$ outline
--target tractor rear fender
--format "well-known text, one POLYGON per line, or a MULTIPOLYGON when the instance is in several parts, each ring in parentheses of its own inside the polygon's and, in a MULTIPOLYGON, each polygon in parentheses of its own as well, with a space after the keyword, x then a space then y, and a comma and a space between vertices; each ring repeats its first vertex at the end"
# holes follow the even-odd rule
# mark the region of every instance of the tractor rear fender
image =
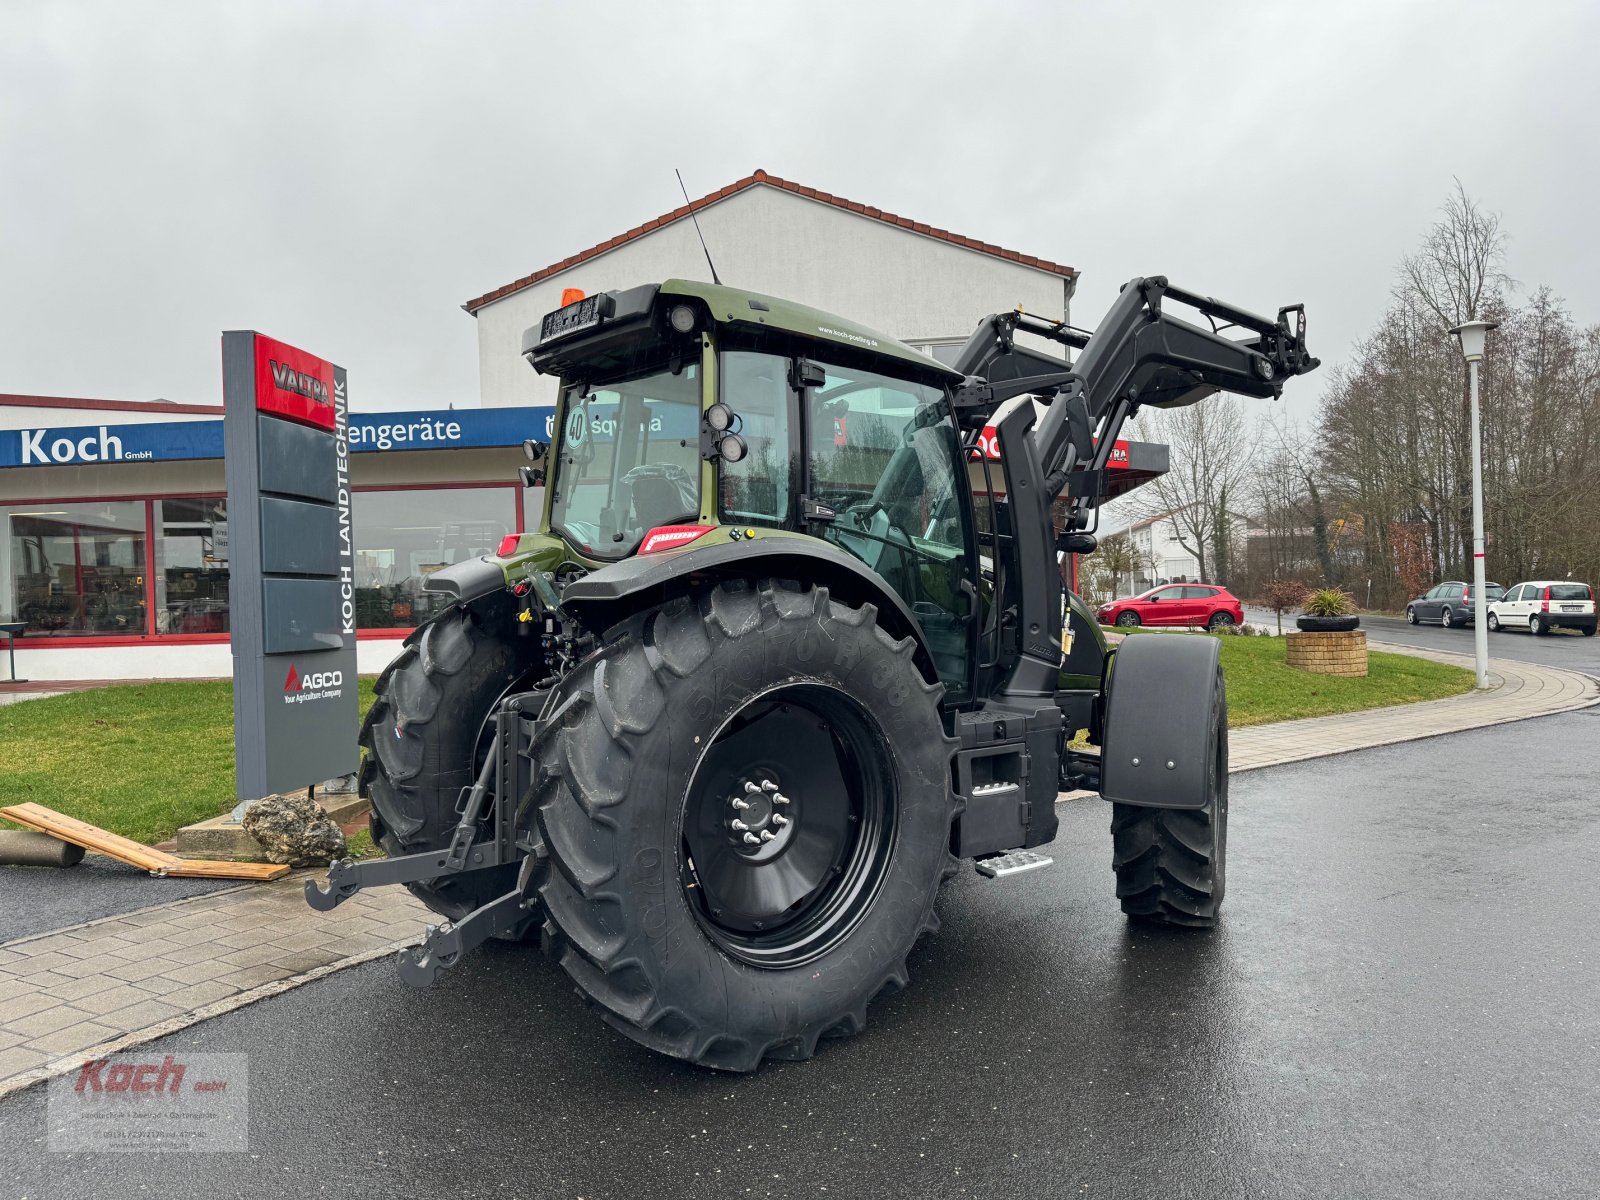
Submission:
POLYGON ((1223 683, 1219 667, 1220 643, 1215 637, 1157 634, 1127 636, 1116 650, 1110 664, 1101 752, 1101 794, 1104 799, 1122 804, 1171 809, 1199 809, 1205 805, 1215 746, 1211 737, 1214 702, 1223 683))
POLYGON ((436 571, 425 577, 423 587, 425 591, 445 594, 463 604, 506 588, 506 574, 501 558, 486 555, 462 561, 436 571))
POLYGON ((707 546, 636 556, 594 571, 568 584, 562 592, 562 608, 593 632, 604 632, 643 607, 656 605, 692 589, 735 578, 776 578, 827 587, 834 597, 855 607, 870 603, 878 609, 878 624, 896 638, 911 637, 915 643, 914 660, 929 683, 939 680, 923 631, 905 602, 862 562, 817 537, 775 534, 707 546))

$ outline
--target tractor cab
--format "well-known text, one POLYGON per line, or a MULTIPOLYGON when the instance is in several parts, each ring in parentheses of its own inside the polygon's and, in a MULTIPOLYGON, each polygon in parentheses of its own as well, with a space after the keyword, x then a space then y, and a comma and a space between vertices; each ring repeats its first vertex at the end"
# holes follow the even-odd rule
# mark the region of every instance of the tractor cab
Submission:
POLYGON ((920 629, 941 682, 967 692, 976 639, 973 585, 979 573, 965 457, 949 394, 962 376, 911 347, 837 317, 782 300, 714 285, 670 282, 576 299, 529 329, 523 352, 533 367, 563 380, 548 465, 545 529, 595 568, 627 558, 778 537, 820 539, 855 559, 893 591, 920 629))

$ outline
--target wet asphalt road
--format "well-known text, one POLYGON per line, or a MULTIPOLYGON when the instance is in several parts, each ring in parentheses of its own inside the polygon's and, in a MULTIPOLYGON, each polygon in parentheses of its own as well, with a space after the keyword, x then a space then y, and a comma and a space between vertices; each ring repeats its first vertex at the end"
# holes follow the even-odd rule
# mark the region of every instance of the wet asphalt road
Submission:
MULTIPOLYGON (((1574 631, 1562 631, 1535 638, 1525 630, 1508 630, 1489 633, 1488 644, 1490 659, 1501 658, 1578 671, 1600 678, 1600 636, 1584 637, 1574 631)), ((1411 626, 1402 618, 1362 615, 1361 626, 1368 634, 1369 643, 1385 642, 1470 655, 1474 654, 1474 634, 1471 626, 1447 629, 1436 623, 1411 626)), ((1270 610, 1249 607, 1246 620, 1270 629, 1275 627, 1276 619, 1270 610)), ((1285 631, 1294 630, 1294 615, 1284 614, 1285 631)))
MULTIPOLYGON (((1498 657, 1579 671, 1600 677, 1600 637, 1585 637, 1573 631, 1562 631, 1535 638, 1524 630, 1506 630, 1488 633, 1488 647, 1491 660, 1498 657)), ((1362 616, 1362 627, 1368 629, 1369 641, 1387 641, 1467 654, 1474 654, 1474 630, 1470 627, 1447 629, 1437 624, 1410 626, 1401 618, 1362 616)))
POLYGON ((1112 901, 1106 809, 1096 800, 1065 804, 1055 867, 997 883, 963 872, 940 901, 945 929, 914 952, 911 989, 874 1005, 868 1030, 803 1064, 769 1064, 753 1077, 720 1076, 656 1057, 613 1033, 583 1009, 557 969, 518 947, 490 945, 428 992, 405 989, 387 962, 358 968, 164 1039, 156 1049, 250 1053, 251 1154, 163 1156, 47 1154, 42 1089, 0 1101, 0 1196, 154 1195, 180 1197, 382 1194, 395 1197, 878 1196, 1349 1197, 1595 1196, 1600 1189, 1600 898, 1593 884, 1600 829, 1593 774, 1600 710, 1235 776, 1228 900, 1221 928, 1198 936, 1128 927, 1112 901))

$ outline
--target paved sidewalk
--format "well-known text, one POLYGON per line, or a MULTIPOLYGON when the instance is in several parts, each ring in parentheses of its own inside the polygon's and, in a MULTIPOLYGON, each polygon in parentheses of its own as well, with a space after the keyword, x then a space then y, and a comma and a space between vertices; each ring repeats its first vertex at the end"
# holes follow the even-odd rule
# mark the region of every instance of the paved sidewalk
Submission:
MULTIPOLYGON (((0 1096, 77 1065, 86 1056, 132 1046, 416 942, 434 917, 401 887, 384 887, 361 893, 328 914, 311 910, 303 900, 304 880, 315 872, 299 872, 271 884, 246 885, 87 923, 59 932, 0 944, 0 1096)), ((1241 729, 1231 735, 1232 767, 1238 771, 1512 721, 1600 703, 1600 681, 1573 672, 1501 660, 1493 664, 1495 689, 1425 703, 1241 729)), ((1464 655, 1405 650, 1435 660, 1471 664, 1464 655)))
POLYGON ((380 888, 358 894, 328 914, 312 911, 302 898, 305 878, 322 876, 323 871, 298 872, 271 884, 252 884, 156 906, 37 937, 0 944, 0 1097, 58 1071, 74 1069, 86 1056, 126 1048, 357 963, 388 954, 420 939, 429 912, 402 888, 380 888))
MULTIPOLYGON (((1242 771, 1499 724, 1600 704, 1600 681, 1580 673, 1516 661, 1490 659, 1491 688, 1432 701, 1236 729, 1230 736, 1230 770, 1242 771)), ((1473 669, 1472 656, 1385 644, 1382 652, 1404 654, 1473 669)))

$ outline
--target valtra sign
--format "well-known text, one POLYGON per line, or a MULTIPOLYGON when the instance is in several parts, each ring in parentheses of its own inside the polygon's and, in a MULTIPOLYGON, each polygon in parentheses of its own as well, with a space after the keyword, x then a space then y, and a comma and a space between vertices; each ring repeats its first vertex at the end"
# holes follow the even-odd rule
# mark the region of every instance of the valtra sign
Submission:
POLYGON ((250 800, 315 784, 354 771, 358 761, 354 565, 350 478, 351 440, 346 373, 333 364, 256 332, 224 333, 224 461, 230 512, 230 596, 234 666, 236 773, 239 799, 250 800))
POLYGON ((297 422, 330 431, 335 429, 335 411, 332 399, 335 369, 332 364, 258 333, 256 339, 256 405, 258 409, 297 422))

